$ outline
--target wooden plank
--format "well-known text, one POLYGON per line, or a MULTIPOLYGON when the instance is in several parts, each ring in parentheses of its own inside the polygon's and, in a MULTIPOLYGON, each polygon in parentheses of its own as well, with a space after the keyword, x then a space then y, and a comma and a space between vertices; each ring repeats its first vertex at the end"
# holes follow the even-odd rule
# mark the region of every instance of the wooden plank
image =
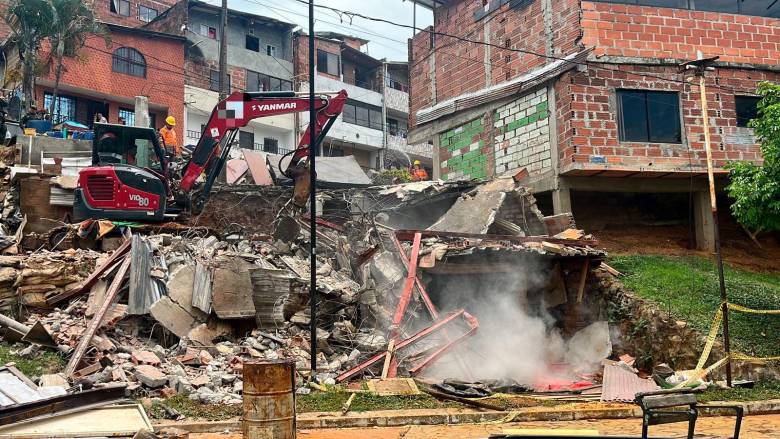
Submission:
POLYGON ((130 256, 131 264, 129 285, 128 308, 128 314, 133 315, 143 315, 148 313, 153 301, 152 294, 152 279, 150 274, 151 268, 151 250, 148 245, 139 234, 132 235, 130 256))
POLYGON ((91 340, 101 323, 105 315, 115 298, 123 282, 125 275, 128 271, 132 260, 127 256, 125 259, 111 283, 107 292, 106 297, 101 307, 95 314, 86 330, 82 335, 78 345, 73 354, 65 370, 65 375, 69 377, 73 375, 80 363, 82 358, 90 344, 91 340))
POLYGON ((584 297, 584 293, 585 287, 590 265, 590 261, 588 257, 583 262, 581 275, 578 288, 577 301, 579 303, 581 303, 584 297))

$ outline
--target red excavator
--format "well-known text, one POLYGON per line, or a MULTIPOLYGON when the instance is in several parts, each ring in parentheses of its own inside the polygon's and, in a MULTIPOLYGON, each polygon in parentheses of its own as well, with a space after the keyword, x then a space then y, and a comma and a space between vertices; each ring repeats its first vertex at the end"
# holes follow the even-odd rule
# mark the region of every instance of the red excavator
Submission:
MULTIPOLYGON (((172 164, 158 140, 157 132, 153 129, 96 123, 94 131, 92 166, 81 170, 75 195, 74 220, 101 219, 132 221, 161 221, 173 219, 181 215, 197 215, 201 213, 216 179, 224 166, 239 129, 257 118, 308 111, 310 107, 308 95, 291 92, 235 92, 219 103, 212 113, 201 137, 188 162, 182 168, 172 164)), ((294 204, 304 207, 308 193, 309 171, 306 159, 309 153, 310 126, 304 133, 296 149, 289 153, 292 157, 283 174, 294 181, 294 204)), ((315 133, 317 145, 321 142, 341 112, 347 99, 346 91, 315 95, 316 122, 315 133)))

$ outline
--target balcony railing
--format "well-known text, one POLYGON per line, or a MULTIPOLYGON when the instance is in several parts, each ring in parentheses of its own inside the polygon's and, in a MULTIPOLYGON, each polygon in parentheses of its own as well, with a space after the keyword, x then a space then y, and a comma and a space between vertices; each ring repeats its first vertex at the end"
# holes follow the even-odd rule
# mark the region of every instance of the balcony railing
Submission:
POLYGON ((386 81, 386 85, 391 88, 407 93, 409 93, 409 87, 408 85, 388 77, 386 81))

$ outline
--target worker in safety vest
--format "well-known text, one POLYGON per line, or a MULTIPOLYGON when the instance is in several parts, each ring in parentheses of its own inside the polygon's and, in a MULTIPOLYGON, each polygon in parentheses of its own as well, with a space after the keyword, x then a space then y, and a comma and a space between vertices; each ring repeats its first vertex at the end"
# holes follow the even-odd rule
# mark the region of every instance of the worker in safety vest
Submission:
POLYGON ((413 167, 410 171, 413 181, 425 181, 429 179, 427 171, 421 166, 421 162, 415 159, 413 167))
POLYGON ((174 128, 176 124, 176 119, 172 116, 168 116, 165 120, 165 126, 160 129, 160 133, 163 145, 167 153, 176 158, 181 155, 181 147, 178 142, 177 136, 174 128))

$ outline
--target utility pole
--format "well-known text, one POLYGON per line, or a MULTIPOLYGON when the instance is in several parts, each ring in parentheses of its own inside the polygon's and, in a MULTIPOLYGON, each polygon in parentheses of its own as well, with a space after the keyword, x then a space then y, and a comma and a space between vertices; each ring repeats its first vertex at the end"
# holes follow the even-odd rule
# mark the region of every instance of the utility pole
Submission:
POLYGON ((316 156, 317 140, 316 129, 317 125, 315 103, 315 72, 314 53, 315 49, 314 28, 314 0, 309 0, 309 31, 308 52, 309 80, 309 157, 308 161, 310 176, 310 296, 310 328, 311 380, 316 382, 317 362, 317 326, 316 319, 317 315, 316 256, 316 232, 317 228, 316 217, 316 156))
POLYGON ((681 71, 693 71, 695 76, 699 78, 699 86, 703 123, 710 197, 714 233, 715 255, 718 269, 720 294, 722 305, 724 340, 724 347, 726 358, 726 381, 729 388, 732 384, 732 373, 730 357, 730 345, 728 299, 725 285, 724 272, 719 231, 717 203, 712 159, 711 140, 708 112, 708 106, 706 90, 705 72, 714 70, 713 64, 719 57, 702 59, 700 53, 698 60, 687 62, 681 65, 681 71))
POLYGON ((219 70, 220 79, 219 80, 219 97, 220 101, 226 98, 229 93, 228 83, 229 79, 227 71, 227 38, 226 34, 228 17, 228 9, 227 0, 222 0, 221 15, 220 29, 219 33, 220 41, 219 70))

